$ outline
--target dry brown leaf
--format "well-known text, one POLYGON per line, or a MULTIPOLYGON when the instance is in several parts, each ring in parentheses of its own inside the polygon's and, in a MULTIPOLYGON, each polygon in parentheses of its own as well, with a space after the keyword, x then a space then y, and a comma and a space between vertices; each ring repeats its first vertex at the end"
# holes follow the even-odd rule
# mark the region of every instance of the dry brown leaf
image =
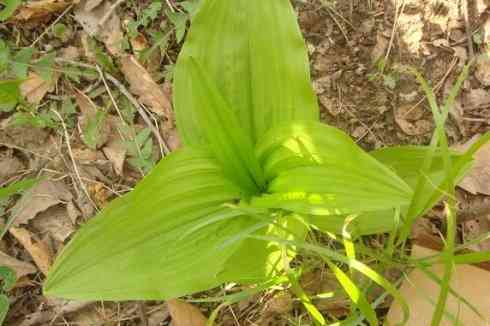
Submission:
POLYGON ((13 235, 26 250, 31 256, 36 265, 43 274, 47 275, 50 265, 51 267, 52 257, 50 251, 47 245, 43 242, 35 239, 34 235, 30 233, 27 229, 11 227, 8 232, 13 235))
POLYGON ((38 214, 57 204, 67 203, 71 201, 73 197, 66 185, 59 181, 44 180, 28 191, 24 193, 22 197, 14 207, 15 216, 14 226, 17 226, 28 223, 32 219, 38 214))
POLYGON ((205 326, 207 322, 207 319, 201 312, 198 308, 190 304, 176 299, 172 299, 167 301, 168 308, 172 319, 172 326, 205 326))
POLYGON ((160 116, 164 117, 169 121, 173 121, 171 104, 162 87, 155 82, 147 71, 137 60, 134 56, 126 56, 121 59, 121 70, 125 76, 126 79, 130 85, 131 92, 139 96, 142 103, 148 106, 150 110, 160 116))
POLYGON ((65 9, 70 5, 74 3, 78 3, 78 0, 46 0, 32 1, 32 0, 20 6, 16 13, 11 20, 16 21, 23 21, 43 19, 53 14, 61 11, 65 9))
POLYGON ((15 175, 21 170, 25 168, 21 161, 17 158, 14 156, 7 156, 3 157, 0 157, 0 185, 1 185, 9 180, 9 178, 15 175))
POLYGON ((120 18, 115 14, 115 10, 110 16, 101 27, 101 25, 107 13, 111 11, 111 4, 108 0, 101 3, 90 1, 82 0, 76 8, 75 11, 75 20, 82 25, 83 29, 92 37, 96 38, 103 42, 110 54, 117 57, 121 56, 123 52, 121 47, 124 36, 121 27, 120 18))
POLYGON ((123 169, 127 152, 127 148, 123 141, 117 137, 111 136, 107 144, 102 150, 107 158, 112 164, 113 168, 117 175, 121 176, 123 173, 123 169))
POLYGON ((418 110, 419 112, 418 108, 413 109, 413 105, 403 105, 394 109, 394 115, 395 121, 402 131, 408 135, 414 136, 418 135, 422 135, 428 133, 432 128, 432 124, 428 121, 420 118, 422 117, 417 114, 418 110))
POLYGON ((33 274, 37 272, 37 270, 34 265, 30 263, 18 260, 0 251, 0 266, 5 266, 10 268, 15 271, 17 280, 18 280, 24 276, 31 274, 33 274))
MULTIPOLYGON (((453 316, 458 316, 461 325, 487 325, 490 321, 490 296, 488 295, 490 292, 490 273, 482 269, 468 265, 457 265, 454 270, 454 274, 451 282, 451 286, 454 291, 474 305, 477 309, 488 320, 484 321, 479 317, 463 303, 450 294, 446 306, 446 311, 450 312, 453 316)), ((408 304, 410 309, 410 315, 409 320, 406 326, 413 326, 430 325, 435 307, 433 303, 437 301, 438 296, 440 289, 439 285, 433 281, 421 271, 417 269, 408 275, 409 279, 402 284, 400 291, 408 304)), ((392 305, 387 316, 387 321, 389 325, 394 325, 402 320, 403 313, 400 305, 396 300, 392 305)), ((412 257, 417 258, 427 257, 437 252, 415 245, 412 249, 412 257)), ((441 279, 444 272, 444 266, 441 263, 430 268, 431 271, 441 279)), ((454 322, 444 318, 440 325, 445 326, 454 325, 454 322)))
MULTIPOLYGON (((86 130, 91 121, 96 118, 97 113, 99 109, 97 107, 89 97, 82 93, 77 91, 75 95, 76 102, 81 112, 78 121, 82 130, 86 130)), ((108 118, 106 116, 100 124, 100 129, 98 130, 96 147, 99 148, 106 144, 110 136, 112 127, 111 126, 108 118)), ((83 133, 82 138, 83 140, 83 133)))
POLYGON ((47 233, 53 237, 56 241, 63 242, 76 230, 68 215, 67 209, 62 206, 55 206, 49 208, 45 211, 40 213, 32 222, 33 226, 43 234, 47 233))
POLYGON ((479 89, 474 89, 468 90, 470 91, 466 93, 465 100, 466 108, 469 110, 474 110, 479 108, 484 107, 490 106, 490 93, 484 89, 478 88, 479 89))
POLYGON ((490 58, 487 53, 479 56, 476 61, 476 64, 475 77, 479 80, 482 85, 486 87, 490 86, 490 58))
MULTIPOLYGON (((487 143, 478 150, 474 156, 475 161, 472 167, 463 180, 459 183, 459 187, 473 194, 481 194, 490 195, 490 143, 487 143)), ((457 149, 461 148, 463 150, 468 148, 480 137, 477 135, 466 143, 460 146, 457 146, 457 149)))
POLYGON ((27 80, 24 81, 20 86, 20 90, 23 97, 25 97, 28 102, 32 104, 39 104, 47 93, 54 91, 57 80, 59 76, 55 73, 51 81, 47 81, 43 79, 37 74, 33 72, 30 72, 27 80))

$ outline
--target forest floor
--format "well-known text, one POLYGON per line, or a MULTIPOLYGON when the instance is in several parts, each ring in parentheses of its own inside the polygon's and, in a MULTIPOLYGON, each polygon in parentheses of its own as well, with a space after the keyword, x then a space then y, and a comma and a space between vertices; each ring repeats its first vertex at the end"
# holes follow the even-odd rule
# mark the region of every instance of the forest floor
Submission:
MULTIPOLYGON (((19 212, 14 224, 0 243, 0 264, 14 268, 18 281, 8 295, 11 304, 5 325, 171 325, 171 315, 165 302, 84 303, 55 300, 42 296, 41 287, 47 271, 57 253, 82 224, 114 198, 128 192, 161 158, 166 147, 173 150, 179 147, 171 106, 171 84, 173 67, 190 21, 189 14, 196 1, 169 1, 175 12, 171 11, 166 1, 52 0, 27 0, 9 15, 0 11, 0 188, 29 177, 41 177, 42 181, 28 193, 0 201, 0 212, 4 223, 13 211, 19 212), (5 82, 13 77, 20 83, 18 94, 5 82), (120 118, 131 126, 130 131, 116 127, 120 118)), ((446 97, 466 64, 473 62, 445 129, 452 147, 463 147, 490 129, 490 62, 487 56, 490 52, 490 4, 488 0, 465 1, 447 0, 353 0, 347 1, 299 0, 294 2, 310 56, 312 81, 320 103, 322 120, 345 131, 366 150, 401 144, 428 144, 434 129, 432 114, 423 92, 414 77, 402 72, 401 66, 413 66, 430 82, 441 102, 446 97)), ((286 291, 264 293, 224 309, 218 315, 218 325, 309 325, 304 308, 286 291)), ((460 185, 457 194, 462 211, 482 207, 479 213, 460 221, 457 234, 462 244, 490 232, 489 198, 490 194, 490 150, 487 146, 479 155, 477 165, 460 185)), ((417 235, 437 246, 444 224, 440 206, 419 223, 417 235)), ((304 275, 303 286, 311 293, 327 292, 338 287, 322 270, 304 275)), ((322 313, 341 319, 350 311, 349 300, 320 299, 316 304, 322 313)), ((473 246, 471 250, 490 250, 490 239, 473 246)), ((208 316, 216 305, 198 305, 204 315, 208 316)), ((375 248, 377 239, 373 237, 365 241, 375 248)), ((382 309, 388 312, 389 302, 382 309)))

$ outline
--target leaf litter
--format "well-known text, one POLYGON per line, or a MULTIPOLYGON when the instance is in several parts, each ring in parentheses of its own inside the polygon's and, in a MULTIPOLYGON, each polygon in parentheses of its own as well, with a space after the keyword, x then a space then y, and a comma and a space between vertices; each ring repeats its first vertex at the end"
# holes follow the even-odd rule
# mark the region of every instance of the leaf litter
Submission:
MULTIPOLYGON (((389 101, 395 102, 395 97, 388 96, 388 100, 383 100, 383 96, 379 96, 380 91, 378 89, 375 94, 370 94, 370 98, 382 99, 376 105, 375 115, 380 114, 377 112, 388 112, 388 118, 382 116, 382 123, 371 118, 370 113, 362 110, 368 108, 374 104, 367 100, 363 101, 363 105, 356 105, 354 111, 357 117, 355 118, 345 116, 346 108, 352 110, 353 106, 352 102, 359 98, 357 95, 362 93, 369 88, 364 85, 358 85, 356 81, 351 82, 351 70, 356 70, 361 63, 366 67, 370 67, 371 61, 367 62, 363 61, 359 62, 357 61, 364 51, 370 52, 372 45, 379 47, 378 56, 384 56, 388 46, 391 26, 381 27, 379 31, 382 41, 379 42, 373 41, 371 36, 367 35, 366 43, 362 40, 358 42, 361 46, 361 51, 356 52, 358 37, 356 32, 352 32, 347 35, 353 38, 353 44, 348 44, 349 48, 347 55, 345 50, 346 46, 344 42, 334 28, 328 28, 322 25, 321 21, 327 21, 324 16, 323 19, 313 19, 315 14, 308 11, 300 10, 300 15, 306 13, 310 23, 308 31, 312 31, 313 35, 324 35, 324 37, 311 37, 308 41, 312 43, 323 42, 320 46, 316 47, 319 51, 324 51, 321 58, 319 57, 312 60, 315 66, 323 69, 314 71, 314 78, 319 75, 328 76, 336 74, 339 70, 343 70, 338 80, 322 94, 322 98, 329 99, 322 102, 322 105, 327 108, 325 114, 330 119, 334 117, 335 122, 349 131, 353 131, 358 130, 360 121, 363 121, 369 128, 373 128, 374 133, 382 133, 385 129, 390 131, 382 136, 383 140, 393 141, 398 143, 405 141, 412 143, 421 143, 427 134, 426 130, 430 130, 430 126, 421 126, 425 128, 420 129, 417 124, 419 119, 426 120, 427 116, 407 120, 410 125, 404 127, 400 125, 405 122, 401 120, 400 115, 395 112, 396 123, 395 130, 393 132, 394 123, 384 123, 390 119, 391 107, 389 101), (344 97, 338 98, 338 89, 345 91, 344 97), (354 89, 345 88, 345 82, 350 83, 354 89), (323 60, 325 62, 330 61, 328 65, 318 63, 323 60), (356 92, 355 87, 359 87, 356 92), (371 45, 365 45, 371 42, 371 45), (415 126, 416 130, 411 127, 415 126), (344 60, 347 58, 352 60, 344 60)), ((127 153, 123 154, 125 150, 124 146, 120 146, 118 132, 111 128, 106 143, 102 132, 102 140, 97 140, 101 143, 95 145, 96 150, 92 150, 92 154, 83 156, 78 150, 87 148, 87 144, 80 144, 76 133, 71 134, 74 147, 75 155, 81 155, 76 158, 84 161, 83 165, 90 165, 90 161, 100 159, 100 155, 91 155, 93 154, 102 151, 111 163, 119 178, 115 179, 111 175, 110 180, 106 179, 111 187, 121 181, 125 182, 131 186, 140 176, 136 176, 130 171, 124 171, 124 163, 127 153)), ((55 18, 55 14, 60 13, 72 4, 76 5, 77 1, 59 1, 63 4, 59 6, 52 5, 56 1, 29 1, 23 4, 29 8, 27 11, 22 11, 22 5, 14 18, 10 22, 20 21, 39 20, 43 21, 48 18, 55 18), (32 6, 36 2, 45 6, 44 9, 32 9, 40 7, 32 6)), ((50 228, 62 227, 51 223, 58 220, 49 221, 48 215, 59 216, 64 214, 63 209, 64 203, 58 203, 38 213, 27 223, 26 230, 22 235, 28 234, 32 235, 31 243, 43 242, 38 237, 39 231, 42 234, 51 234, 50 228), (50 222, 43 226, 39 222, 45 219, 50 222), (31 228, 37 231, 30 231, 31 228), (44 231, 41 230, 45 227, 44 231)), ((486 89, 482 88, 486 81, 486 66, 480 63, 477 67, 478 74, 476 77, 479 84, 472 83, 473 91, 468 91, 466 95, 471 94, 470 99, 470 107, 463 101, 465 112, 461 115, 461 119, 468 117, 469 111, 474 111, 475 107, 478 113, 487 106, 487 102, 485 94, 486 89)), ((113 40, 119 39, 123 32, 121 30, 121 20, 124 27, 127 16, 125 12, 119 19, 117 24, 111 23, 108 29, 110 36, 101 36, 99 31, 91 34, 84 23, 79 23, 86 32, 104 43, 109 52, 113 57, 117 58, 123 53, 113 40)), ((161 76, 155 75, 154 69, 146 69, 146 72, 151 71, 150 79, 155 83, 144 91, 131 89, 131 92, 139 97, 140 101, 151 110, 155 110, 161 113, 156 113, 159 118, 167 119, 165 112, 162 108, 167 107, 158 102, 158 95, 156 99, 144 100, 145 93, 162 94, 154 86, 159 87, 158 83, 154 82, 161 76)), ((34 130, 27 128, 15 135, 5 139, 12 145, 33 149, 37 151, 39 144, 46 143, 44 135, 23 136, 30 133, 33 134, 34 130)), ((104 9, 104 14, 108 12, 108 8, 109 1, 95 0, 90 0, 85 3, 84 10, 88 12, 88 15, 94 15, 93 11, 104 9)), ((68 202, 67 207, 71 212, 69 215, 71 219, 71 223, 75 226, 77 220, 80 216, 79 208, 84 206, 75 198, 76 205, 71 201, 68 202)), ((45 101, 51 104, 51 97, 47 98, 46 95, 58 91, 53 88, 49 88, 43 95, 32 96, 30 101, 28 96, 25 96, 29 103, 39 103, 45 101)), ((468 130, 470 136, 477 132, 485 131, 485 124, 471 123, 462 120, 465 125, 470 127, 468 130)), ((376 21, 378 25, 383 26, 384 21, 390 21, 392 12, 391 10, 385 10, 385 17, 379 17, 382 19, 376 21)), ((84 319, 80 317, 80 321, 89 320, 94 323, 102 320, 100 314, 91 314, 91 318, 84 319)), ((481 189, 481 185, 472 180, 472 184, 467 188, 472 190, 481 189)), ((372 145, 368 136, 359 140, 368 146, 372 145)), ((159 324, 165 320, 165 312, 156 316, 161 319, 155 322, 159 324)), ((52 321, 44 316, 45 319, 39 318, 40 324, 46 324, 52 321)), ((99 101, 93 101, 97 103, 97 109, 104 109, 107 107, 99 101)), ((100 187, 96 189, 93 186, 94 190, 90 192, 94 195, 101 192, 100 187)), ((96 173, 86 173, 83 178, 92 178, 96 173)), ((59 242, 68 232, 62 232, 63 235, 55 240, 59 242)), ((138 82, 136 81, 131 82, 130 78, 125 76, 127 81, 131 85, 138 82)), ((114 12, 106 24, 112 19, 117 16, 117 12, 114 12)), ((101 195, 100 201, 108 200, 105 195, 101 195)), ((85 218, 91 218, 91 213, 83 214, 85 218)), ((16 149, 15 161, 18 157, 20 152, 16 149)), ((18 171, 23 168, 18 164, 16 170, 18 171)), ((82 56, 75 60, 82 60, 87 59, 82 56)), ((139 73, 145 73, 139 69, 134 69, 139 73)), ((0 113, 0 120, 6 116, 0 113)), ((23 238, 25 243, 29 244, 25 236, 23 238)), ((377 26, 372 32, 376 34, 377 30, 377 26)), ((74 40, 73 44, 77 44, 78 40, 74 40)), ((139 64, 138 59, 135 58, 135 62, 139 64)), ((6 140, 0 136, 0 141, 6 140)), ((104 171, 99 173, 109 175, 104 171)), ((343 305, 343 311, 348 311, 343 305)), ((5 133, 2 128, 0 134, 5 133)), ((47 28, 47 25, 43 25, 42 28, 47 28)), ((436 39, 441 39, 441 36, 437 36, 436 39)), ((99 15, 98 21, 100 22, 101 16, 99 15)), ((327 307, 326 311, 333 308, 327 307)), ((63 88, 67 85, 59 85, 63 88)), ((168 93, 166 99, 170 99, 168 93)), ((28 166, 34 166, 30 162, 28 166)), ((456 137, 457 142, 461 140, 456 137)), ((15 172, 10 173, 11 177, 15 172)), ((81 3, 77 8, 81 8, 81 3)), ((361 37, 366 37, 365 33, 361 37)), ((93 62, 98 62, 95 58, 93 62)), ((163 134, 167 130, 162 130, 163 134)), ((305 6, 306 10, 310 7, 305 6)), ((171 120, 171 111, 169 111, 170 115, 171 120)), ((331 26, 335 26, 333 22, 331 26)), ((21 164, 25 163, 21 160, 21 164)), ((76 189, 73 193, 77 193, 76 189)), ((83 135, 83 128, 81 127, 83 135)))

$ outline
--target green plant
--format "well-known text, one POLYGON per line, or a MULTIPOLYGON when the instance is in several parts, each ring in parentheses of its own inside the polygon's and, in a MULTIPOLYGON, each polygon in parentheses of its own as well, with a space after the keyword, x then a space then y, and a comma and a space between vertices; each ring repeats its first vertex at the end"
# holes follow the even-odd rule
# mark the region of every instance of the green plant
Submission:
MULTIPOLYGON (((376 305, 368 302, 364 289, 351 280, 351 275, 358 273, 401 302, 407 319, 408 308, 395 287, 376 270, 361 262, 352 240, 362 235, 388 232, 392 234, 387 253, 404 244, 412 223, 449 192, 471 162, 473 153, 484 140, 460 156, 448 150, 443 128, 451 103, 434 113, 437 129, 431 145, 426 147, 408 146, 389 148, 367 153, 360 148, 342 131, 319 122, 317 100, 311 87, 306 50, 289 0, 205 0, 196 15, 175 69, 174 96, 177 124, 184 147, 163 159, 131 193, 110 203, 99 215, 84 226, 58 257, 44 285, 45 295, 82 300, 168 299, 203 291, 228 282, 255 284, 259 291, 278 284, 288 284, 305 306, 317 325, 327 323, 298 283, 299 269, 290 264, 299 251, 313 253, 321 257, 332 270, 356 308, 351 320, 365 320, 377 326, 376 305), (313 229, 336 238, 334 234, 340 235, 346 253, 307 242, 307 235, 313 229)), ((251 290, 243 293, 223 296, 214 300, 230 303, 249 295, 251 290)))
MULTIPOLYGON (((10 303, 8 298, 5 293, 13 288, 16 282, 16 272, 7 266, 0 266, 0 278, 3 282, 0 286, 0 325, 2 325, 6 317, 10 303)), ((33 179, 27 179, 12 184, 8 186, 0 188, 0 215, 3 215, 4 203, 2 202, 8 200, 11 196, 24 191, 34 186, 38 182, 33 179)), ((0 232, 0 240, 5 235, 15 216, 7 222, 5 227, 0 232)))

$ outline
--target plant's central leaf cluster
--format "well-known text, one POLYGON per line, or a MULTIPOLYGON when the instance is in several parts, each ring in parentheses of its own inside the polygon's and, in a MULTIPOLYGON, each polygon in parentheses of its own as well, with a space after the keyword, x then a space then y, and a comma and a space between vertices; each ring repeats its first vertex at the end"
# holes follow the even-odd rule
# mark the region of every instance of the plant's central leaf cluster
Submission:
MULTIPOLYGON (((205 0, 194 20, 175 70, 174 99, 178 128, 185 147, 167 157, 129 194, 113 202, 82 228, 56 261, 44 287, 46 294, 72 299, 95 300, 167 299, 205 290, 229 281, 251 283, 268 279, 282 270, 286 261, 295 255, 294 250, 285 250, 285 245, 263 240, 277 237, 283 241, 303 241, 311 225, 323 231, 340 232, 347 216, 357 234, 384 232, 394 227, 394 211, 406 211, 413 197, 410 169, 417 168, 418 163, 398 149, 380 151, 371 155, 363 151, 343 132, 319 122, 317 100, 311 87, 306 49, 289 0, 205 0)), ((430 172, 429 179, 440 182, 437 171, 430 172)), ((424 147, 410 150, 424 152, 424 147)))

